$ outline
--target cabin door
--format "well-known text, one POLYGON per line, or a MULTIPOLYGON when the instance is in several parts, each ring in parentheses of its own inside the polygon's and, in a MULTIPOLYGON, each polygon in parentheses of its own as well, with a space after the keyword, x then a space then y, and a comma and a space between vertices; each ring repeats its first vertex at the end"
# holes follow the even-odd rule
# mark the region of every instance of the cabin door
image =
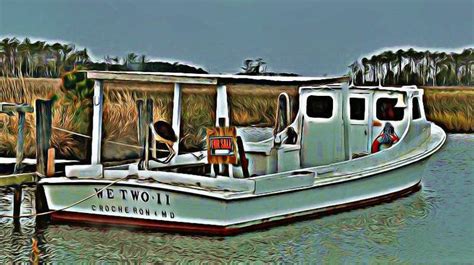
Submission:
POLYGON ((342 116, 341 91, 329 89, 323 89, 304 93, 300 97, 300 104, 303 115, 303 123, 301 145, 301 163, 303 167, 307 167, 327 164, 344 160, 343 123, 342 116))
POLYGON ((366 154, 370 153, 369 144, 369 139, 371 132, 371 121, 369 121, 370 113, 369 105, 371 107, 371 101, 372 95, 368 93, 350 93, 348 98, 348 102, 349 134, 349 139, 350 151, 353 158, 366 154))

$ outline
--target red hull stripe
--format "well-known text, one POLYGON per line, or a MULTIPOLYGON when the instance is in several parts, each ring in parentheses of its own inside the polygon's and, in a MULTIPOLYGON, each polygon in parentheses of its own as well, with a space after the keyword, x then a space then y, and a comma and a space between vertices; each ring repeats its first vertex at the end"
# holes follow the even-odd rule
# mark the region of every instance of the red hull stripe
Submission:
POLYGON ((68 212, 65 211, 52 213, 51 218, 53 222, 60 222, 85 223, 103 225, 115 225, 129 227, 140 227, 146 229, 155 229, 165 231, 188 233, 226 236, 240 233, 287 223, 295 221, 318 217, 349 210, 374 205, 383 202, 387 202, 414 192, 419 190, 421 186, 419 182, 416 185, 400 191, 378 197, 340 205, 324 208, 317 212, 309 212, 305 214, 298 213, 298 216, 291 214, 284 216, 284 218, 276 220, 268 220, 257 223, 252 223, 248 225, 241 224, 237 227, 230 227, 211 225, 205 225, 177 222, 161 221, 133 218, 99 215, 82 213, 68 212))

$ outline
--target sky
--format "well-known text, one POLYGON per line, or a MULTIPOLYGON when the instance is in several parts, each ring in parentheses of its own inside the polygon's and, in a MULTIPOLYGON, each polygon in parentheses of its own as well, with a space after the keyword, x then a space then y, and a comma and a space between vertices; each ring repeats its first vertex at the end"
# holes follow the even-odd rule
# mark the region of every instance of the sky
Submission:
POLYGON ((274 0, 253 1, 249 0, 176 0, 170 1, 152 0, 0 0, 0 36, 29 37, 35 39, 58 40, 69 42, 88 49, 97 60, 107 55, 122 57, 131 52, 162 60, 185 62, 200 66, 213 73, 237 73, 245 59, 261 57, 268 63, 268 70, 279 72, 292 72, 305 75, 332 75, 346 73, 348 65, 356 59, 387 47, 413 46, 422 48, 445 49, 457 49, 465 47, 474 47, 474 0, 452 0, 448 1, 430 0, 408 0, 404 1, 384 0, 333 0, 294 0, 290 1, 274 0))

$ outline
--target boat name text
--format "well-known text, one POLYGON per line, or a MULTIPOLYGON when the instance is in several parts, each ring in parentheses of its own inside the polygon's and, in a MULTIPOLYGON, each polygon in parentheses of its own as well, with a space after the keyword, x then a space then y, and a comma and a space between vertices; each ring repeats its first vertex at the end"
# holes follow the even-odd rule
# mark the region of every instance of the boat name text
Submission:
POLYGON ((146 208, 124 206, 114 205, 100 205, 102 204, 97 205, 93 204, 91 207, 92 211, 97 212, 106 212, 119 213, 132 214, 144 216, 156 216, 158 217, 174 219, 176 217, 175 216, 174 212, 170 211, 162 210, 161 211, 157 210, 153 210, 146 208))
POLYGON ((100 188, 94 188, 98 198, 101 199, 115 199, 116 197, 120 198, 125 201, 129 200, 146 202, 153 201, 160 205, 170 205, 170 198, 169 194, 157 192, 153 194, 151 194, 145 191, 136 190, 130 189, 131 190, 122 189, 116 190, 109 188, 101 191, 100 188))

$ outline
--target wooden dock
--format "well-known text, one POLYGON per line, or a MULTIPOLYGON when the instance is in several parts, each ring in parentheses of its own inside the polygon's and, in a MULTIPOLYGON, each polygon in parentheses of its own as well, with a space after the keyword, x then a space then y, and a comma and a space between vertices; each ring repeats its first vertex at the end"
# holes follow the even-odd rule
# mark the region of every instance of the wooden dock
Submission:
POLYGON ((32 172, 28 173, 14 174, 0 176, 0 187, 11 186, 17 186, 30 183, 34 183, 37 181, 38 177, 36 173, 37 172, 32 172))
POLYGON ((33 184, 37 182, 40 175, 50 176, 54 175, 55 168, 54 165, 54 149, 50 147, 52 111, 51 111, 53 100, 38 100, 35 101, 35 108, 28 104, 4 102, 0 102, 0 114, 5 114, 11 116, 18 114, 18 128, 16 150, 15 164, 13 174, 0 176, 0 187, 12 187, 14 192, 13 201, 13 216, 15 226, 19 226, 19 222, 22 197, 22 185, 33 184), (24 159, 24 146, 25 114, 34 112, 36 111, 36 163, 36 172, 22 173, 25 168, 24 159))
POLYGON ((13 214, 12 216, 14 220, 15 227, 19 227, 20 223, 19 221, 19 217, 21 213, 22 189, 23 185, 35 183, 39 179, 35 171, 30 173, 25 173, 6 175, 0 176, 0 187, 13 187, 13 214))

